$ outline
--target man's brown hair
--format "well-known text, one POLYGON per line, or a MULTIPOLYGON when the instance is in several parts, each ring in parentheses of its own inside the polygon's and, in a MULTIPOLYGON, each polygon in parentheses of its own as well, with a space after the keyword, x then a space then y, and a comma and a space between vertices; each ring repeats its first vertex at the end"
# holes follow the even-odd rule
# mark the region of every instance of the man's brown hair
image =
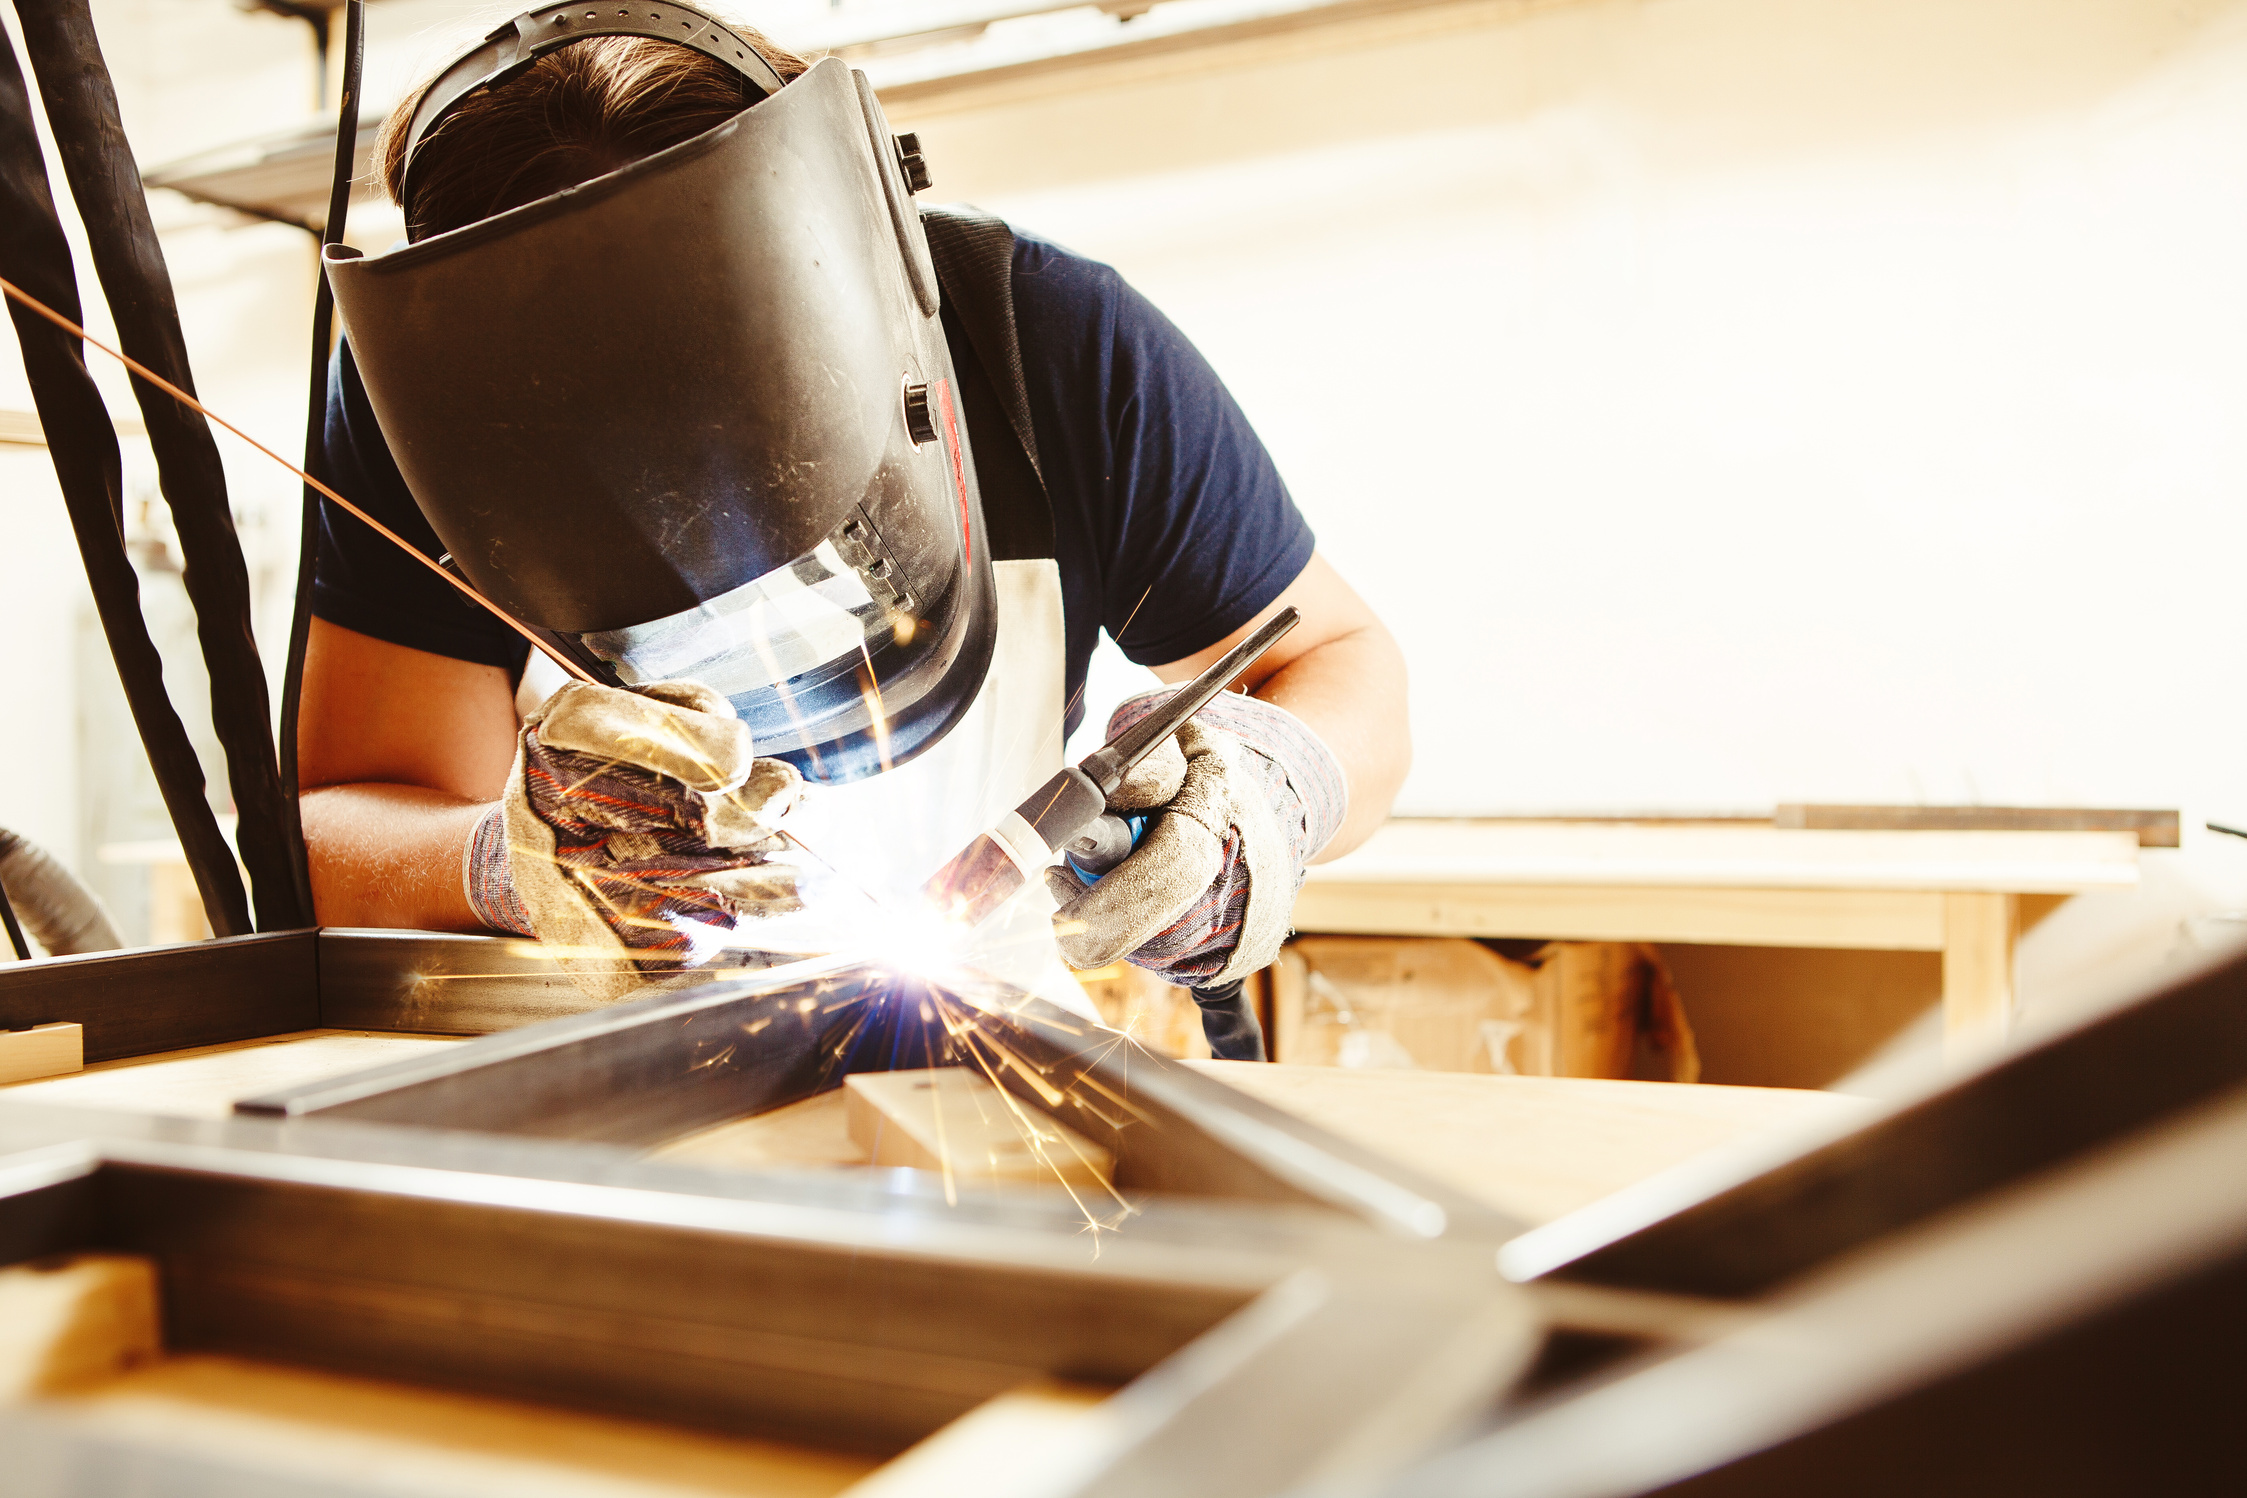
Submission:
MULTIPOLYGON (((386 118, 375 152, 389 196, 406 209, 408 238, 417 240, 469 224, 607 173, 713 128, 758 101, 757 91, 732 68, 687 46, 636 37, 601 37, 562 47, 501 86, 465 96, 424 140, 416 163, 413 202, 401 199, 411 119, 425 89, 415 89, 386 118)), ((751 28, 729 22, 789 82, 809 65, 751 28)))

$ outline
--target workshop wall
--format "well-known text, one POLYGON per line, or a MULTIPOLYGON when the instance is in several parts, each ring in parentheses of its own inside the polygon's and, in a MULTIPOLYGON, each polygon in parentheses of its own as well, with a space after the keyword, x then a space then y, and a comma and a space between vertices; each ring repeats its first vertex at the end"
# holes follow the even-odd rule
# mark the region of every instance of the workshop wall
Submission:
POLYGON ((1206 349, 1265 433, 1330 552, 1401 634, 1413 668, 1417 765, 1401 809, 1418 813, 1765 808, 1784 800, 2147 804, 2243 811, 2247 595, 2231 581, 2247 527, 2240 490, 2247 314, 2235 287, 2247 247, 2247 4, 2092 0, 1592 0, 1576 4, 1459 6, 1412 23, 1206 59, 1178 73, 1032 84, 895 112, 923 134, 939 186, 1118 264, 1206 349))

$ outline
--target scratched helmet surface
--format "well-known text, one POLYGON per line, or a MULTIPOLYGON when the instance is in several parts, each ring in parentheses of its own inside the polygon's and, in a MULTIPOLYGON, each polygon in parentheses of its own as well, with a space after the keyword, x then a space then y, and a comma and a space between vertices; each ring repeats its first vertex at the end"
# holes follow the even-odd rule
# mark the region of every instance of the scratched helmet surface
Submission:
MULTIPOLYGON (((810 778, 835 784, 876 773, 932 747, 969 708, 988 670, 995 638, 995 588, 976 481, 927 247, 892 135, 866 80, 832 57, 715 128, 586 183, 378 256, 330 246, 325 265, 372 408, 415 500, 466 579, 617 684, 690 676, 724 693, 753 730, 759 753, 790 759, 810 778)), ((535 27, 548 12, 529 12, 510 26, 535 27)))

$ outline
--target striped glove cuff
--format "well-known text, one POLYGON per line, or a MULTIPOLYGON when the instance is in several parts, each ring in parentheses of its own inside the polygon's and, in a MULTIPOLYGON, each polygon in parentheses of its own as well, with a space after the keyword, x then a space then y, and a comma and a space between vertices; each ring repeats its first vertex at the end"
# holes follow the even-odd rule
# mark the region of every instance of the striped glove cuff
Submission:
POLYGON ((464 853, 463 886, 471 910, 486 927, 527 936, 535 935, 526 910, 517 893, 510 869, 503 805, 492 805, 479 821, 464 853))

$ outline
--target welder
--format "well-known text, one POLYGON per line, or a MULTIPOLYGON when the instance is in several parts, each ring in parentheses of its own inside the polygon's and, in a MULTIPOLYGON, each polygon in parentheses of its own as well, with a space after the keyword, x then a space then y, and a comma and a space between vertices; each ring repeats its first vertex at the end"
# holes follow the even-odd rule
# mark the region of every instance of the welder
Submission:
MULTIPOLYGON (((1246 1054, 1236 981, 1275 956, 1306 863, 1352 848, 1384 817, 1409 762, 1403 659, 1387 630, 1324 558, 1246 417, 1190 342, 1112 269, 972 210, 920 208, 928 171, 913 136, 892 136, 867 82, 834 58, 809 67, 752 29, 673 4, 526 11, 444 68, 389 117, 376 163, 410 241, 382 255, 327 252, 346 335, 330 373, 325 479, 514 613, 588 677, 517 713, 528 646, 335 507, 323 513, 298 749, 314 892, 322 923, 533 933, 564 950, 581 984, 618 997, 700 958, 713 932, 741 946, 798 904, 804 852, 864 883, 909 888, 1056 770, 1101 630, 1164 682, 1183 681, 1286 606, 1303 622, 1112 795, 1148 834, 1105 878, 1050 872, 1060 950, 1080 969, 1125 959, 1197 992, 1219 1053, 1246 1054)), ((1159 690, 1121 704, 1111 733, 1150 711, 1159 690)))

